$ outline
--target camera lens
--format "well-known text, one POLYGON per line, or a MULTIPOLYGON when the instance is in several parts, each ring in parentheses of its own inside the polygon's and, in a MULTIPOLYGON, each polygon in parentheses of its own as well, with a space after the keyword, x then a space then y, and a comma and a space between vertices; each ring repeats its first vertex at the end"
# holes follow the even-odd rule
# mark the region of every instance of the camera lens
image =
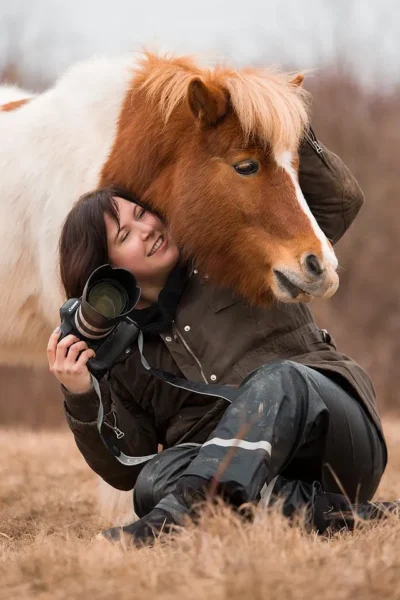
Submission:
POLYGON ((122 319, 132 312, 140 296, 140 290, 137 285, 134 275, 126 269, 115 268, 107 264, 99 267, 93 272, 87 281, 83 291, 80 305, 75 313, 74 321, 75 327, 83 338, 97 341, 109 335, 112 330, 118 326, 122 319))
POLYGON ((124 288, 115 281, 107 280, 103 280, 96 284, 95 284, 88 294, 88 303, 101 315, 109 319, 114 318, 123 313, 129 299, 124 288))

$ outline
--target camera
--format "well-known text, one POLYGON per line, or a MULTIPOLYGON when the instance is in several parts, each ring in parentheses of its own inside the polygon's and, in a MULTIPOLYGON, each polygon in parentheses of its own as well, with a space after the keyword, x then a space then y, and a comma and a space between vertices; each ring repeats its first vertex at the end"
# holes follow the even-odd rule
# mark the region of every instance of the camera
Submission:
POLYGON ((60 309, 61 331, 59 341, 67 335, 72 334, 85 341, 89 347, 96 352, 96 356, 87 362, 88 369, 97 379, 101 378, 113 365, 121 354, 137 339, 139 331, 137 326, 129 316, 134 309, 140 297, 140 289, 133 274, 125 269, 113 267, 106 263, 93 271, 86 283, 81 298, 73 298, 66 301, 60 309))

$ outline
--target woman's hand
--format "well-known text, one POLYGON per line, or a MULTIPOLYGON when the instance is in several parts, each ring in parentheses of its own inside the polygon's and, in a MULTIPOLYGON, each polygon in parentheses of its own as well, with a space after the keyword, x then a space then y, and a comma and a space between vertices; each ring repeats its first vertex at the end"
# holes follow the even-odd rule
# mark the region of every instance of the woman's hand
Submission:
POLYGON ((91 357, 95 356, 95 352, 87 346, 86 342, 79 340, 76 336, 72 335, 67 336, 57 343, 60 335, 60 330, 58 327, 50 337, 47 349, 47 353, 50 372, 54 374, 58 381, 71 393, 78 394, 90 391, 93 387, 90 373, 87 367, 87 362, 91 357))

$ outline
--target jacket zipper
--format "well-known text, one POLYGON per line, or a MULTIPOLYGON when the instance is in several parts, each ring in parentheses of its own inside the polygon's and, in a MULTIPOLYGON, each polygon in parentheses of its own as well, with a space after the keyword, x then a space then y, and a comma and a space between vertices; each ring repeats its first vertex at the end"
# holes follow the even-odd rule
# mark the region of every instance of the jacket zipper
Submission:
POLYGON ((201 363, 189 346, 180 333, 177 327, 176 326, 175 322, 172 323, 174 333, 177 335, 186 349, 196 362, 200 370, 201 375, 205 383, 209 383, 204 373, 201 363))
POLYGON ((324 151, 315 134, 311 127, 310 127, 308 133, 307 131, 307 136, 311 144, 314 148, 317 153, 321 155, 324 151))
POLYGON ((117 438, 117 439, 121 439, 124 437, 125 433, 118 428, 117 423, 117 416, 116 414, 113 410, 112 412, 114 423, 114 425, 112 425, 105 420, 104 419, 104 424, 106 425, 113 430, 117 438))
POLYGON ((313 149, 328 168, 329 170, 333 170, 327 159, 325 154, 324 149, 318 140, 312 128, 310 126, 306 134, 307 140, 313 149))

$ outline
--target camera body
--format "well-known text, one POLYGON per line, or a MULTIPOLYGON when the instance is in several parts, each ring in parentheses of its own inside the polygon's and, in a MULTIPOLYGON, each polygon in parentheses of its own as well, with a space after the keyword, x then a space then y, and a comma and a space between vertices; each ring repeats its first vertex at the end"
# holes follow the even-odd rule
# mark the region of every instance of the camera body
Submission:
POLYGON ((113 329, 106 337, 100 340, 89 339, 81 335, 75 325, 75 314, 81 303, 81 299, 70 299, 60 308, 61 328, 60 340, 70 334, 74 335, 87 342, 89 348, 93 349, 96 353, 95 357, 88 360, 87 365, 88 369, 97 379, 101 379, 104 375, 115 363, 121 354, 137 340, 139 330, 133 321, 122 321, 117 325, 113 329))
POLYGON ((133 275, 125 269, 114 268, 110 265, 104 265, 93 271, 86 284, 81 298, 68 299, 60 309, 61 331, 59 341, 70 334, 74 335, 87 343, 88 347, 95 351, 96 356, 88 360, 87 367, 98 380, 109 370, 121 355, 138 337, 139 329, 129 316, 140 298, 140 290, 133 275))

